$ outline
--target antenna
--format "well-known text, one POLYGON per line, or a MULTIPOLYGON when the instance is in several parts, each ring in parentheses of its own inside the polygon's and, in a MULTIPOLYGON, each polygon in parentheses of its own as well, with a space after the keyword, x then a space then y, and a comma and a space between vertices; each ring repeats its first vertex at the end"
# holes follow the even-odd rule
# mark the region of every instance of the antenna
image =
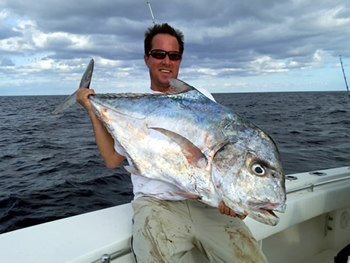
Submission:
POLYGON ((147 4, 148 4, 152 19, 154 26, 156 24, 155 21, 155 20, 151 6, 150 2, 148 1, 150 0, 147 0, 147 4))
POLYGON ((347 83, 347 79, 346 78, 344 69, 341 57, 341 55, 339 56, 342 69, 345 83, 348 93, 348 94, 350 98, 350 93, 349 88, 347 83))

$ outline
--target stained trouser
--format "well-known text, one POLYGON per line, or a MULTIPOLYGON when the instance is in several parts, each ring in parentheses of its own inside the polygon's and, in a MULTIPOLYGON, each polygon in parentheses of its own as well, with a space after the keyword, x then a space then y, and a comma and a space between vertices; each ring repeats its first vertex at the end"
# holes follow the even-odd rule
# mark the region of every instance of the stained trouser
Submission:
POLYGON ((134 210, 133 225, 133 250, 138 263, 188 263, 195 262, 191 251, 195 246, 210 262, 221 263, 233 262, 254 263, 267 262, 258 243, 254 238, 248 228, 242 220, 225 215, 220 214, 218 208, 211 207, 197 200, 170 201, 162 200, 150 197, 142 197, 132 201, 132 206, 134 210))

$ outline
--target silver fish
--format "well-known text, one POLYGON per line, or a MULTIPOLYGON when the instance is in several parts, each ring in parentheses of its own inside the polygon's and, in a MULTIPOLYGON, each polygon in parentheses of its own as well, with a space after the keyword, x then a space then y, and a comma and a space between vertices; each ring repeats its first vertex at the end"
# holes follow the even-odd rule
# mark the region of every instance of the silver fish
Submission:
POLYGON ((246 214, 257 221, 270 225, 276 225, 280 219, 272 211, 284 212, 286 199, 285 180, 279 153, 275 144, 269 136, 253 124, 234 113, 229 109, 211 100, 196 89, 177 79, 168 79, 172 87, 168 93, 152 94, 137 94, 133 93, 113 94, 97 94, 90 96, 95 113, 103 122, 112 136, 117 140, 124 149, 133 164, 125 168, 131 173, 152 179, 161 180, 175 185, 187 193, 170 193, 174 195, 178 194, 191 198, 196 198, 209 205, 215 207, 222 201, 238 214, 246 214))

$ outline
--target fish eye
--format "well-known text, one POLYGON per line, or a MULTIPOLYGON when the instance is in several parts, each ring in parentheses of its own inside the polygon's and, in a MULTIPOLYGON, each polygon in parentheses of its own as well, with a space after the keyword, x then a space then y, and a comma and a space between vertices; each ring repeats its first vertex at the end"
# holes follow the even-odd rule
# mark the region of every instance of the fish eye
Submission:
POLYGON ((259 164, 256 164, 252 165, 252 170, 256 175, 261 176, 265 174, 265 169, 259 164))

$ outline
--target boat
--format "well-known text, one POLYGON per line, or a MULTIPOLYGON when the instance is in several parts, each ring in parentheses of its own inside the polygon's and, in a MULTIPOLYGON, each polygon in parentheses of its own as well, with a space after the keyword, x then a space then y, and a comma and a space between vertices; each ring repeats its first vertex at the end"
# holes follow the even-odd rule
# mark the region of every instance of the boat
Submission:
MULTIPOLYGON (((287 206, 285 213, 279 213, 280 221, 277 226, 270 226, 262 224, 249 218, 244 220, 257 240, 261 242, 263 250, 269 263, 333 263, 336 255, 345 247, 350 244, 350 166, 337 168, 293 174, 286 176, 287 206)), ((74 263, 99 262, 128 263, 135 262, 130 248, 131 232, 132 209, 130 203, 62 219, 6 233, 0 235, 0 262, 8 262, 12 263, 23 262, 43 262, 58 263, 67 262, 74 263)), ((200 263, 207 262, 206 258, 195 249, 190 252, 195 261, 200 263)))

